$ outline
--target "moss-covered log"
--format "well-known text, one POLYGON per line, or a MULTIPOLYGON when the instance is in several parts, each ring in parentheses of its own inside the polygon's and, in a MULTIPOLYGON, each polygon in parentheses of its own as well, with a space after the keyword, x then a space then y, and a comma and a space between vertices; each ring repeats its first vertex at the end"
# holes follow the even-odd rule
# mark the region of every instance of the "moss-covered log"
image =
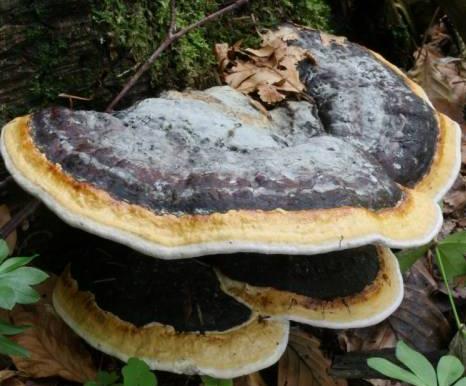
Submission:
MULTIPOLYGON (((163 38, 169 22, 169 0, 0 0, 0 124, 14 116, 51 103, 69 104, 67 100, 58 98, 59 93, 64 93, 93 98, 88 102, 75 102, 75 107, 102 109, 119 90, 137 66, 147 57, 163 38)), ((126 104, 137 98, 153 94, 161 88, 209 87, 217 82, 215 64, 212 48, 214 43, 225 41, 231 43, 241 39, 250 45, 257 36, 256 29, 271 27, 283 21, 292 21, 328 30, 330 10, 325 0, 300 0, 292 2, 288 0, 252 0, 249 5, 189 34, 178 42, 157 61, 150 73, 140 80, 137 85, 126 98, 126 104)), ((217 9, 227 2, 220 0, 210 0, 194 2, 190 0, 177 0, 177 25, 183 26, 217 9)))

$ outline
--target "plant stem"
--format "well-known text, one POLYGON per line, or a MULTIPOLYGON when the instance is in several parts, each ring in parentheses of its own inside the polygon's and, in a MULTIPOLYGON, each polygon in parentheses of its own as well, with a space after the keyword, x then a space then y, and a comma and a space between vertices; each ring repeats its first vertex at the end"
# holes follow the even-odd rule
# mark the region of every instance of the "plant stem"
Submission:
POLYGON ((110 113, 116 105, 123 97, 134 85, 144 72, 148 70, 158 57, 172 44, 184 35, 208 22, 213 20, 247 3, 250 0, 237 0, 225 7, 182 29, 175 32, 175 4, 173 0, 172 4, 172 16, 170 26, 166 38, 143 65, 138 70, 108 106, 105 111, 110 113))
POLYGON ((442 257, 438 247, 435 247, 436 256, 442 277, 446 287, 449 299, 457 326, 458 330, 461 331, 463 327, 463 324, 462 324, 457 311, 450 287, 447 279, 445 270, 442 257))

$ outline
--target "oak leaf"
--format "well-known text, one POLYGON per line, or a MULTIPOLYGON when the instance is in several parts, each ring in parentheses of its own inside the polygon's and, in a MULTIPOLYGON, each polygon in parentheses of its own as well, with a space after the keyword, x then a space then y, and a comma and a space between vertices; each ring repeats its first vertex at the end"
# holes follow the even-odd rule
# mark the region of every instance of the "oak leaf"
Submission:
POLYGON ((285 95, 279 92, 276 87, 274 87, 269 84, 262 84, 257 87, 258 93, 261 99, 266 102, 272 104, 279 102, 285 98, 285 95))
POLYGON ((447 56, 443 53, 443 47, 448 44, 453 40, 448 33, 448 28, 442 23, 436 25, 427 32, 428 42, 421 47, 414 53, 415 63, 413 67, 407 74, 415 81, 421 85, 436 109, 447 115, 452 119, 457 121, 462 127, 466 131, 466 123, 464 115, 464 107, 466 104, 466 60, 463 58, 447 56))
POLYGON ((321 41, 324 46, 330 46, 331 44, 344 45, 345 45, 346 41, 347 41, 346 37, 341 36, 337 36, 323 32, 320 32, 320 37, 321 41))
POLYGON ((289 341, 287 349, 279 362, 278 377, 278 386, 347 386, 346 380, 332 378, 328 373, 330 366, 330 361, 323 353, 320 347, 320 342, 317 338, 306 332, 297 328, 293 328, 290 332, 289 341))
POLYGON ((302 94, 306 88, 300 79, 297 66, 300 61, 307 60, 314 66, 316 62, 311 53, 300 47, 289 45, 286 41, 298 38, 295 31, 286 27, 275 31, 270 31, 260 36, 262 40, 261 47, 257 49, 249 48, 242 49, 240 41, 231 47, 225 44, 217 44, 215 48, 219 69, 225 83, 245 94, 255 94, 264 102, 271 104, 277 103, 286 98, 288 94, 302 94))
POLYGON ((25 358, 16 357, 12 358, 17 369, 34 378, 58 376, 71 381, 83 383, 88 380, 95 378, 96 372, 90 354, 83 345, 79 337, 62 321, 49 304, 40 303, 34 306, 16 307, 11 314, 11 318, 16 325, 32 325, 29 329, 13 338, 16 342, 24 347, 30 352, 30 356, 25 358))

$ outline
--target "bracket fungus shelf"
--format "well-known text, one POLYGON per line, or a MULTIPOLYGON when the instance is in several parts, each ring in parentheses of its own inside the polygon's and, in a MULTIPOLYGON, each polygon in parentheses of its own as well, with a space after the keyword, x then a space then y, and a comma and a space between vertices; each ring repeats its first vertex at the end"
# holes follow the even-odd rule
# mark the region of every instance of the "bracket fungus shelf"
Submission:
POLYGON ((386 247, 364 247, 314 256, 257 255, 237 254, 228 260, 222 255, 197 259, 170 261, 152 259, 116 245, 107 245, 105 249, 95 247, 71 257, 70 265, 61 275, 53 293, 53 304, 58 313, 73 330, 95 348, 123 360, 136 356, 143 359, 154 369, 189 374, 205 374, 220 378, 237 377, 269 366, 279 359, 288 342, 289 320, 330 328, 347 328, 362 327, 378 323, 397 308, 403 296, 403 285, 396 258, 386 247))
POLYGON ((323 43, 317 31, 301 30, 295 43, 311 51, 317 60, 317 65, 304 64, 301 73, 309 94, 316 102, 289 102, 271 111, 271 120, 255 109, 246 96, 228 87, 216 87, 204 91, 168 92, 157 98, 145 100, 126 110, 110 114, 88 111, 74 111, 64 108, 51 108, 11 121, 2 131, 2 154, 12 175, 27 190, 39 197, 60 216, 71 224, 130 246, 146 254, 166 259, 238 252, 312 254, 376 242, 399 248, 423 244, 431 240, 441 227, 442 215, 437 203, 455 179, 460 165, 460 131, 457 124, 434 110, 422 89, 379 56, 356 44, 336 42, 323 43))
POLYGON ((289 322, 284 319, 266 318, 240 303, 222 291, 218 280, 212 268, 193 259, 189 260, 168 262, 132 253, 127 254, 115 251, 116 255, 108 255, 96 249, 91 255, 75 257, 60 277, 53 293, 53 303, 57 312, 71 328, 91 345, 104 352, 125 361, 131 357, 140 357, 153 369, 189 374, 204 374, 220 378, 231 378, 247 374, 269 366, 277 361, 285 349, 288 340, 289 322))
POLYGON ((311 256, 255 255, 239 255, 227 260, 224 256, 215 256, 212 261, 224 291, 257 312, 319 327, 334 328, 359 328, 376 324, 383 320, 396 310, 403 298, 403 282, 396 257, 387 247, 366 246, 357 248, 311 256))
POLYGON ((85 261, 76 260, 62 275, 54 292, 54 304, 59 314, 83 338, 98 349, 122 359, 138 355, 153 368, 177 372, 206 374, 218 377, 235 377, 267 366, 278 360, 287 342, 289 320, 330 328, 362 327, 379 322, 398 307, 404 292, 397 261, 388 247, 403 248, 428 243, 440 229, 443 217, 438 202, 451 186, 460 168, 460 131, 458 125, 434 109, 422 89, 382 57, 358 45, 308 29, 287 26, 281 31, 288 41, 310 51, 316 63, 302 62, 299 69, 309 97, 304 101, 286 101, 269 111, 269 116, 256 109, 248 97, 229 87, 215 87, 202 91, 168 92, 112 114, 53 107, 11 121, 2 129, 1 150, 7 168, 22 187, 39 198, 63 220, 90 233, 121 243, 145 255, 168 260, 201 257, 184 261, 163 261, 142 256, 129 263, 101 262, 97 270, 87 272, 85 261), (133 265, 146 266, 146 282, 133 265), (114 291, 121 292, 118 303, 113 301, 114 291), (189 298, 192 306, 181 305, 189 298), (143 289, 134 283, 146 283, 143 289))

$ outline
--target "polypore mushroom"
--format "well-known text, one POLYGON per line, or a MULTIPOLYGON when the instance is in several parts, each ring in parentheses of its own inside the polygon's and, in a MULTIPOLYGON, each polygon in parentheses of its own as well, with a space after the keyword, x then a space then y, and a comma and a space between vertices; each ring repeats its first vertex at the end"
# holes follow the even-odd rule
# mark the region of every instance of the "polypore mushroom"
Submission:
MULTIPOLYGON (((115 302, 99 291, 100 278, 87 277, 80 262, 63 274, 54 293, 54 304, 65 321, 87 341, 102 350, 123 359, 133 355, 142 357, 154 368, 190 373, 198 372, 223 378, 243 374, 273 363, 285 345, 288 319, 329 327, 354 327, 376 323, 395 309, 403 293, 396 261, 385 247, 373 247, 321 256, 317 254, 378 242, 393 247, 415 246, 430 241, 443 222, 438 202, 454 180, 460 165, 460 133, 458 125, 433 109, 423 91, 385 60, 365 48, 309 30, 293 28, 285 31, 288 38, 312 52, 318 64, 302 63, 302 81, 308 85, 309 101, 288 102, 270 112, 270 118, 254 108, 249 98, 229 87, 215 87, 204 91, 170 92, 112 114, 52 107, 10 122, 2 131, 1 151, 7 167, 18 183, 42 200, 64 220, 87 231, 127 245, 148 255, 168 259, 243 252, 268 254, 317 255, 310 257, 248 256, 256 267, 247 274, 251 261, 244 262, 245 257, 224 257, 232 265, 216 263, 223 288, 258 313, 252 313, 232 298, 218 295, 219 303, 227 305, 228 325, 221 327, 215 305, 208 315, 217 321, 202 333, 200 325, 179 324, 171 310, 162 307, 164 296, 157 292, 144 297, 131 286, 140 280, 126 281, 119 275, 116 284, 134 299, 115 302), (349 280, 348 288, 328 287, 313 271, 320 269, 328 280, 349 280), (139 320, 131 307, 140 296, 149 315, 139 320), (276 267, 288 267, 292 279, 275 278, 276 267), (312 278, 295 276, 296 269, 303 266, 312 278), (257 314, 274 315, 279 319, 264 319, 257 314), (361 268, 343 273, 344 266, 361 268), (311 285, 319 282, 320 292, 311 285), (330 262, 338 268, 332 272, 330 262)), ((211 269, 188 260, 189 268, 178 270, 180 262, 145 261, 156 268, 150 283, 166 282, 164 290, 185 297, 175 286, 199 270, 207 269, 211 278, 201 284, 215 295, 220 293, 211 269)), ((194 297, 198 303, 209 295, 195 290, 194 297)), ((133 268, 125 264, 124 274, 133 273, 133 268)))
POLYGON ((403 297, 403 282, 396 258, 388 248, 382 247, 367 246, 358 248, 312 256, 254 255, 237 255, 229 260, 223 256, 216 256, 211 260, 217 270, 224 291, 258 312, 320 327, 335 328, 348 328, 363 327, 375 324, 389 316, 399 305, 403 297))
POLYGON ((219 253, 245 252, 311 254, 379 241, 393 247, 413 246, 429 241, 438 231, 442 218, 437 202, 456 176, 459 163, 459 133, 457 125, 432 109, 418 88, 368 51, 351 44, 347 46, 322 46, 318 70, 312 78, 309 90, 318 103, 294 102, 272 111, 272 121, 253 108, 247 97, 228 87, 216 87, 202 92, 168 93, 159 98, 145 100, 130 109, 112 114, 51 108, 11 121, 2 131, 2 153, 9 171, 24 188, 40 198, 65 221, 93 233, 128 245, 146 254, 164 258, 188 257, 219 253), (325 72, 326 52, 330 60, 344 63, 325 72), (355 91, 341 97, 339 89, 355 91), (354 71, 351 75, 345 70, 352 62, 354 71), (342 76, 338 69, 349 78, 341 84, 342 76), (355 63, 364 62, 363 73, 355 63))
POLYGON ((222 291, 214 271, 207 265, 191 260, 169 262, 129 253, 110 255, 95 250, 93 254, 77 256, 60 277, 53 293, 53 303, 57 312, 73 330, 95 348, 125 361, 132 356, 141 358, 153 369, 189 374, 205 374, 220 378, 230 378, 250 373, 271 365, 278 360, 285 348, 288 340, 288 321, 263 318, 222 291))

